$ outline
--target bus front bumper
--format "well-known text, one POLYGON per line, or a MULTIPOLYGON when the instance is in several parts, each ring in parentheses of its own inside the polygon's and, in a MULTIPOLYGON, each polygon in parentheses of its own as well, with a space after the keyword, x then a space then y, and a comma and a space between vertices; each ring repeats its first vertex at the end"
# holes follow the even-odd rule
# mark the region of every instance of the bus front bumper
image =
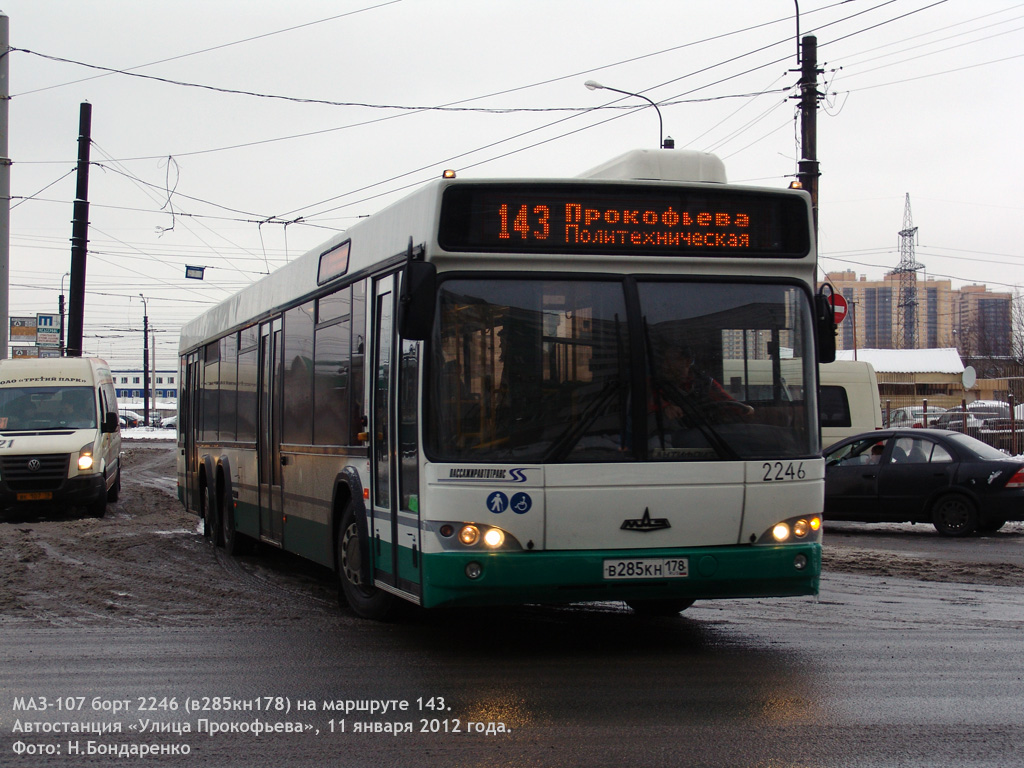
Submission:
POLYGON ((448 552, 424 555, 423 606, 472 606, 535 603, 565 603, 589 601, 746 598, 817 595, 821 568, 821 543, 802 544, 737 546, 687 549, 582 551, 526 551, 487 553, 448 552), (657 563, 682 560, 686 561, 686 573, 668 578, 659 577, 657 563), (612 578, 608 571, 616 566, 622 578, 612 578), (628 576, 633 570, 645 574, 635 579, 628 576))

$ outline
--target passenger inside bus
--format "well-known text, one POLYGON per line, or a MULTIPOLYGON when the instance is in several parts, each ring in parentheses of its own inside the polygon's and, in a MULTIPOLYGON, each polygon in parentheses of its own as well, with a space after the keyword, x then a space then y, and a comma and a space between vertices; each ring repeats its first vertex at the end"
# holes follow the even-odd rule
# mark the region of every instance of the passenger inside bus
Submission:
POLYGON ((659 374, 654 382, 651 409, 659 409, 664 418, 679 420, 686 415, 686 411, 692 408, 704 409, 711 403, 733 415, 747 417, 754 413, 753 407, 734 399, 716 379, 696 366, 696 357, 691 347, 685 344, 671 343, 665 347, 660 361, 659 374))

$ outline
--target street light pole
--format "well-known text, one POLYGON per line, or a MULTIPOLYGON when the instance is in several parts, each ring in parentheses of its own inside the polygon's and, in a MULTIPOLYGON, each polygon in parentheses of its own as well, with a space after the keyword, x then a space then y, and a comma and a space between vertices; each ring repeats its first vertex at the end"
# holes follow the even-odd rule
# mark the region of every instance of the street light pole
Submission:
POLYGON ((144 421, 144 425, 148 426, 150 421, 149 416, 149 358, 148 339, 149 335, 148 330, 148 306, 145 297, 140 293, 139 295, 143 302, 144 308, 144 327, 143 360, 144 364, 143 387, 144 411, 143 415, 144 421))
POLYGON ((662 116, 660 110, 655 102, 643 94, 630 92, 607 86, 592 80, 588 80, 584 84, 587 89, 592 90, 604 89, 625 95, 640 98, 646 100, 657 112, 659 124, 659 129, 658 148, 671 148, 663 138, 664 134, 662 116))
POLYGON ((61 282, 61 289, 59 297, 59 310, 60 318, 59 341, 59 356, 65 357, 65 316, 66 312, 64 284, 64 278, 70 277, 70 272, 66 272, 62 277, 61 282))

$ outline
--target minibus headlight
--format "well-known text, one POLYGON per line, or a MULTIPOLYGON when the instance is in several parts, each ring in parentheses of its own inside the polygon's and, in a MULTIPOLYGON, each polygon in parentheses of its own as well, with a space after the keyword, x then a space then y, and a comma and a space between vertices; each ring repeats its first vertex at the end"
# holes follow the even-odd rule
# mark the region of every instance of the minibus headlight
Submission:
POLYGON ((775 540, 780 543, 786 541, 790 535, 790 528, 786 523, 782 522, 775 525, 772 530, 772 535, 775 540))
POLYGON ((77 465, 80 472, 92 471, 94 465, 93 450, 93 443, 90 443, 83 446, 80 450, 77 465))

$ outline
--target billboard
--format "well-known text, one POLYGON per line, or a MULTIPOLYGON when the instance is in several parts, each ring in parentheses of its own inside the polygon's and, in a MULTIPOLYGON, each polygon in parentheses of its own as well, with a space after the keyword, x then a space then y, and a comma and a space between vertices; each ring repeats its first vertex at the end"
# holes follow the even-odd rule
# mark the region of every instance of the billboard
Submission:
POLYGON ((27 343, 36 344, 37 317, 10 317, 10 325, 9 340, 13 343, 27 343))

